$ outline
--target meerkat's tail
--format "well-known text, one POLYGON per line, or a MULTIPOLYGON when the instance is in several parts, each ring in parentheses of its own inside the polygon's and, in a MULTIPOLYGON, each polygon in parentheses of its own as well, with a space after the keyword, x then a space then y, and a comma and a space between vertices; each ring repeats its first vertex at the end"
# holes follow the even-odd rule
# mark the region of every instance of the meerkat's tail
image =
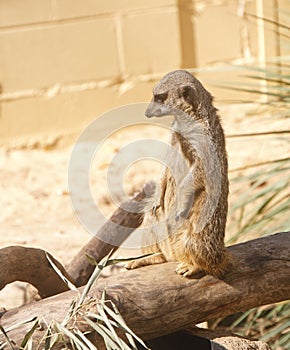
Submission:
POLYGON ((212 240, 204 235, 197 235, 199 236, 189 239, 185 248, 187 258, 192 261, 192 263, 196 266, 198 270, 204 271, 205 273, 213 276, 219 278, 223 276, 230 268, 233 264, 233 259, 221 240, 212 240))
POLYGON ((221 278, 226 272, 228 272, 233 264, 233 260, 232 257, 225 247, 222 252, 219 252, 219 253, 215 258, 216 261, 214 263, 210 263, 203 266, 203 269, 206 273, 211 275, 217 278, 221 278))

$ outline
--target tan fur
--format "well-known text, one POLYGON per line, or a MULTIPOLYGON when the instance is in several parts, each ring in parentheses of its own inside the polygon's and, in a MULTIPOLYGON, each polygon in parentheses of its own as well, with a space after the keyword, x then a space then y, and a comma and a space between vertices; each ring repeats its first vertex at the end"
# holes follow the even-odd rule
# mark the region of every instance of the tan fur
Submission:
POLYGON ((150 264, 172 261, 180 262, 175 272, 187 277, 200 271, 219 277, 226 271, 230 264, 230 257, 224 245, 224 237, 228 206, 228 168, 224 134, 219 118, 212 104, 212 96, 207 92, 199 81, 186 71, 175 71, 166 75, 153 90, 154 97, 146 112, 147 117, 155 116, 160 117, 167 114, 173 114, 175 118, 172 128, 171 146, 165 160, 166 166, 163 170, 160 182, 160 191, 156 192, 151 209, 145 216, 143 226, 147 227, 147 231, 144 237, 143 253, 160 253, 152 257, 136 260, 127 264, 127 268, 134 268, 150 264))

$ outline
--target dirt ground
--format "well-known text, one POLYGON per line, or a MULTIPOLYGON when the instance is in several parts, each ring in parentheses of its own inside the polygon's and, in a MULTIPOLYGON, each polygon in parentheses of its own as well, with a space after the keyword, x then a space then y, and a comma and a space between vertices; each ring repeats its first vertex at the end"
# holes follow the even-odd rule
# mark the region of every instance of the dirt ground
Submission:
MULTIPOLYGON (((47 150, 35 149, 0 149, 0 248, 11 245, 17 245, 39 247, 47 250, 65 265, 69 263, 72 258, 91 237, 90 233, 85 229, 77 218, 76 209, 80 218, 87 213, 94 216, 94 207, 90 201, 83 197, 81 206, 77 208, 72 205, 70 194, 77 186, 76 182, 70 189, 68 183, 69 173, 68 169, 72 146, 64 149, 47 150)), ((166 129, 147 126, 137 126, 127 128, 110 136, 95 155, 94 160, 90 173, 90 181, 95 205, 102 213, 104 217, 108 217, 113 211, 116 205, 112 201, 108 188, 107 172, 114 158, 125 146, 145 137, 150 139, 167 142, 170 132, 166 129)), ((286 136, 268 136, 256 138, 228 138, 227 143, 230 169, 234 169, 247 164, 289 156, 289 144, 286 136)), ((237 106, 222 107, 220 113, 223 117, 223 123, 226 134, 235 134, 274 130, 289 130, 289 119, 276 120, 270 115, 258 115, 246 116, 247 108, 241 108, 237 106)), ((144 183, 150 179, 158 179, 161 166, 159 162, 151 160, 142 160, 142 149, 136 149, 137 155, 140 151, 140 160, 133 162, 132 166, 124 170, 116 157, 112 178, 116 178, 121 172, 124 189, 124 193, 118 193, 115 202, 122 201, 128 195, 142 187, 144 183)), ((0 307, 10 308, 23 303, 23 285, 17 282, 5 287, 0 293, 0 307)), ((123 249, 122 255, 128 255, 133 254, 131 249, 127 251, 123 249)), ((255 107, 250 107, 251 112, 255 112, 255 107)), ((104 221, 100 220, 96 225, 100 225, 104 221)), ((85 146, 82 152, 86 152, 85 146)), ((230 202, 234 200, 231 196, 230 202)))

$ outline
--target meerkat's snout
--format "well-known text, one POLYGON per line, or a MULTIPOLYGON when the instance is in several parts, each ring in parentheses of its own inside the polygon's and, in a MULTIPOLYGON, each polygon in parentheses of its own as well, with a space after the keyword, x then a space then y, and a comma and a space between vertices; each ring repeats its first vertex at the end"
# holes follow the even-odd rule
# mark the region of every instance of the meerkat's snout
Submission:
POLYGON ((154 102, 151 102, 148 106, 145 112, 145 116, 148 118, 150 118, 154 116, 155 114, 155 110, 158 108, 154 108, 154 102))
POLYGON ((156 102, 152 101, 147 108, 145 112, 145 116, 148 118, 154 117, 158 117, 165 116, 170 114, 170 110, 169 109, 166 105, 156 102))

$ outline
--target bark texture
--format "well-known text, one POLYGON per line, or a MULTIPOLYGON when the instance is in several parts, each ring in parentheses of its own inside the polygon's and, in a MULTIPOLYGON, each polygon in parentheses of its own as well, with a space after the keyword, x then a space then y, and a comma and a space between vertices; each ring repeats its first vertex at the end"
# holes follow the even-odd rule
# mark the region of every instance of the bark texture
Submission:
MULTIPOLYGON (((221 280, 208 275, 191 278, 184 278, 175 273, 176 263, 170 263, 148 266, 127 272, 98 281, 91 290, 88 296, 87 310, 96 312, 96 303, 105 289, 107 298, 114 302, 129 326, 143 339, 151 339, 175 332, 212 318, 222 317, 261 305, 282 301, 290 298, 290 234, 285 232, 235 245, 229 248, 235 260, 235 266, 221 280)), ((54 320, 60 322, 64 319, 72 300, 78 296, 76 292, 69 291, 7 312, 1 318, 1 325, 5 328, 24 320, 30 319, 36 316, 46 320, 47 324, 54 320)), ((31 325, 25 324, 7 333, 18 345, 31 325)), ((34 339, 36 343, 41 340, 46 328, 44 322, 42 329, 35 330, 34 339)), ((79 323, 82 330, 90 330, 87 325, 79 323)), ((0 336, 0 342, 5 340, 0 336)))
POLYGON ((0 290, 6 286, 6 285, 15 281, 20 281, 27 282, 36 287, 41 298, 43 298, 57 294, 68 290, 67 286, 56 273, 47 259, 46 253, 52 261, 58 268, 66 278, 71 279, 62 264, 55 259, 51 254, 41 249, 17 246, 10 246, 0 249, 0 290))

